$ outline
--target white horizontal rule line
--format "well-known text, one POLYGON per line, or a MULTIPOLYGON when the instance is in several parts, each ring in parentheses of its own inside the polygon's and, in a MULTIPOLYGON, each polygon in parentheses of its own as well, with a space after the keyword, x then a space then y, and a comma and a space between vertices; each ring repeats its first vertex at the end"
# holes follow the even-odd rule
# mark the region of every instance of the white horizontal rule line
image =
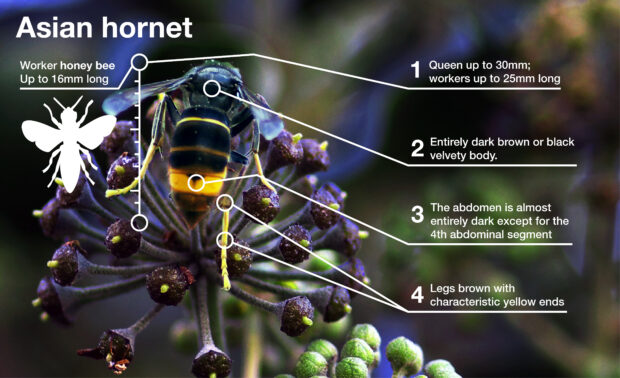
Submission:
MULTIPOLYGON (((500 91, 506 91, 510 90, 521 91, 557 91, 563 89, 560 87, 464 87, 410 87, 369 78, 337 71, 277 58, 255 53, 246 53, 244 54, 236 54, 212 56, 153 60, 148 62, 148 64, 166 63, 215 59, 226 59, 248 57, 255 57, 310 69, 354 79, 382 85, 404 90, 433 91, 449 90, 464 91, 477 91, 481 90, 500 91)), ((117 87, 99 87, 97 88, 89 87, 20 87, 20 90, 116 90, 121 88, 127 76, 126 74, 125 77, 117 87)), ((130 67, 127 74, 132 68, 130 67)))

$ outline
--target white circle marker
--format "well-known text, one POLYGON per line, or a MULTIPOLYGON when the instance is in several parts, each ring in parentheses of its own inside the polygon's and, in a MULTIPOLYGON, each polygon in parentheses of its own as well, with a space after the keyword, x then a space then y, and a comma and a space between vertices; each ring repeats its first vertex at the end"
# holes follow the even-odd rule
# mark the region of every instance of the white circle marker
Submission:
POLYGON ((234 238, 232 234, 229 232, 221 232, 217 235, 216 239, 216 243, 218 246, 219 247, 224 249, 228 249, 232 246, 234 242, 234 238), (221 238, 224 234, 227 235, 228 245, 225 246, 221 245, 221 241, 220 243, 221 238))
POLYGON ((141 53, 137 53, 132 56, 131 61, 131 66, 134 70, 138 71, 142 71, 147 68, 149 62, 147 56, 141 53), (141 58, 143 61, 142 63, 140 60, 141 58))
POLYGON ((130 222, 131 226, 135 231, 140 232, 146 230, 149 224, 148 218, 145 215, 141 214, 137 214, 132 217, 130 222), (136 221, 141 218, 144 223, 145 224, 141 227, 137 226, 136 221))
POLYGON ((203 86, 203 91, 206 96, 210 98, 213 98, 218 96, 221 90, 221 87, 219 82, 215 80, 211 79, 211 80, 206 81, 203 86), (209 93, 208 89, 208 86, 212 85, 213 83, 217 87, 217 91, 214 92, 216 93, 209 93))
POLYGON ((203 176, 199 174, 192 174, 192 175, 188 177, 187 184, 189 189, 194 192, 199 192, 203 190, 206 184, 205 180, 203 176), (200 178, 202 181, 202 185, 200 188, 196 189, 193 188, 192 183, 196 178, 200 178))
POLYGON ((216 205, 219 210, 225 212, 225 211, 229 211, 233 206, 234 202, 233 197, 227 194, 220 194, 216 200, 216 205), (221 206, 220 204, 221 201, 228 201, 228 204, 225 203, 227 202, 223 202, 221 206))

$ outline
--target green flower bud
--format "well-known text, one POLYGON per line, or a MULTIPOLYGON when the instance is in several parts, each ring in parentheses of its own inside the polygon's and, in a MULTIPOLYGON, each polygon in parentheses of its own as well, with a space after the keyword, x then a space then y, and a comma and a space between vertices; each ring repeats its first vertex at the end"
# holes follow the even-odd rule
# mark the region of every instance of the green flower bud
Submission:
POLYGON ((308 351, 301 354, 295 368, 295 377, 300 378, 308 378, 319 375, 327 375, 328 364, 325 358, 321 354, 312 351, 308 351))
POLYGON ((408 339, 402 336, 393 340, 387 345, 386 352, 387 359, 390 361, 392 368, 395 374, 409 376, 417 374, 423 366, 423 353, 420 347, 408 339))
POLYGON ((427 363, 424 368, 424 372, 428 375, 429 378, 460 378, 460 375, 456 373, 454 368, 451 363, 447 361, 442 359, 437 359, 439 360, 434 360, 427 363))
POLYGON ((336 360, 338 356, 338 351, 336 347, 330 342, 326 340, 322 339, 318 339, 309 344, 306 351, 311 351, 316 352, 320 354, 330 363, 336 360))
POLYGON ((375 351, 377 351, 381 344, 381 338, 379 333, 373 325, 369 324, 359 324, 354 326, 349 335, 349 338, 358 338, 363 340, 375 351))
POLYGON ((353 357, 346 357, 341 360, 336 366, 335 371, 335 378, 367 378, 369 374, 368 368, 365 362, 359 358, 353 357))
POLYGON ((375 351, 374 354, 374 360, 371 366, 370 365, 370 369, 372 369, 376 368, 379 364, 381 360, 381 352, 379 351, 375 351))
POLYGON ((344 345, 341 351, 341 358, 352 357, 356 357, 362 359, 368 367, 373 363, 375 358, 374 353, 372 349, 364 340, 358 338, 354 338, 347 341, 344 345))

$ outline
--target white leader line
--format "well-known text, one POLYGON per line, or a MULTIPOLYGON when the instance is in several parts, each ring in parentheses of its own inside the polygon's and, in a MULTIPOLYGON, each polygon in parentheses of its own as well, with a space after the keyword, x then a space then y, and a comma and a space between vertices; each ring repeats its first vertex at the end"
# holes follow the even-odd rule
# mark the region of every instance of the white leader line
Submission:
POLYGON ((534 314, 547 314, 551 313, 562 314, 566 314, 567 310, 408 310, 399 305, 394 305, 392 301, 389 303, 360 291, 317 274, 281 260, 269 255, 240 244, 233 242, 234 245, 277 262, 286 266, 297 270, 332 284, 339 286, 388 306, 409 314, 437 314, 442 313, 475 314, 490 314, 511 313, 534 314))
POLYGON ((577 167, 577 164, 502 164, 500 163, 494 164, 413 164, 407 163, 364 146, 306 123, 280 113, 273 110, 224 91, 220 89, 220 93, 227 96, 270 113, 274 114, 282 118, 293 122, 305 127, 324 134, 341 141, 349 144, 386 159, 407 167, 483 167, 487 168, 512 167, 577 167))
POLYGON ((314 70, 373 83, 387 86, 404 90, 427 90, 431 91, 442 90, 518 90, 522 91, 545 90, 561 90, 561 87, 473 87, 411 87, 387 82, 341 72, 324 68, 282 59, 255 53, 225 55, 206 57, 195 57, 174 59, 154 60, 148 63, 163 63, 200 60, 237 58, 246 57, 255 57, 314 70))
POLYGON ((298 243, 294 240, 257 218, 245 210, 233 204, 233 207, 240 211, 253 220, 258 223, 266 227, 292 243, 330 266, 334 269, 345 275, 349 278, 360 284, 374 293, 378 295, 382 298, 395 305, 395 306, 399 306, 398 304, 385 296, 371 287, 350 274, 346 272, 331 262, 319 255, 298 243))
POLYGON ((364 222, 332 208, 311 198, 293 190, 270 179, 266 178, 270 183, 298 196, 314 203, 338 214, 357 223, 362 225, 386 236, 407 246, 572 246, 574 243, 495 243, 417 243, 407 242, 399 238, 385 232, 364 222))
POLYGON ((249 251, 267 258, 289 267, 300 271, 306 274, 310 275, 334 285, 339 286, 346 289, 356 293, 374 300, 378 302, 402 311, 407 311, 403 307, 399 305, 394 303, 393 301, 387 302, 365 293, 349 287, 343 284, 337 282, 330 279, 317 274, 281 260, 267 254, 261 252, 240 244, 233 242, 233 245, 240 247, 249 251))

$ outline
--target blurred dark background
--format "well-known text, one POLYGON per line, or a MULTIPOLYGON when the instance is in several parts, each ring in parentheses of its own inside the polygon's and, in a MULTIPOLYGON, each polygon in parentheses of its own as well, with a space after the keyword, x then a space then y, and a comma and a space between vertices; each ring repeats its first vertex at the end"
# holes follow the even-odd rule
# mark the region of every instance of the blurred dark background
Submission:
MULTIPOLYGON (((573 241, 574 247, 407 248, 372 232, 360 253, 374 287, 409 308, 415 307, 409 297, 416 285, 511 282, 524 297, 565 297, 568 315, 407 315, 359 297, 354 301, 353 322, 374 322, 386 341, 405 334, 423 347, 427 359, 448 358, 463 376, 619 376, 620 326, 618 315, 618 262, 620 251, 618 188, 619 98, 619 9, 616 1, 326 1, 183 1, 160 3, 145 1, 34 0, 18 2, 0 0, 0 66, 3 116, 2 216, 0 220, 0 376, 91 376, 110 375, 95 362, 75 357, 74 350, 91 345, 103 329, 129 323, 148 307, 148 298, 139 292, 86 308, 71 329, 42 323, 29 304, 57 242, 43 237, 31 211, 42 206, 54 191, 45 189, 49 177, 39 174, 49 158, 24 139, 19 129, 22 120, 49 118, 41 104, 56 96, 63 103, 73 102, 77 92, 19 92, 19 60, 107 61, 119 66, 109 82, 118 83, 127 70, 129 59, 136 51, 157 59, 254 52, 404 85, 415 85, 410 64, 417 60, 497 60, 530 61, 534 72, 562 75, 562 92, 408 92, 253 58, 234 59, 249 86, 262 93, 276 110, 407 162, 411 140, 433 136, 574 137, 578 148, 558 152, 511 149, 502 162, 536 162, 579 163, 579 168, 505 169, 407 169, 337 141, 329 140, 333 166, 324 178, 333 179, 349 193, 347 213, 409 241, 424 240, 427 227, 410 223, 410 206, 432 202, 525 203, 553 203, 555 213, 572 219, 557 241, 573 241), (100 19, 104 15, 115 21, 182 21, 185 16, 192 19, 193 39, 100 39, 100 19), (63 20, 93 22, 93 40, 14 39, 23 15, 46 21, 57 15, 63 20)), ((139 353, 128 373, 132 376, 175 376, 189 373, 191 356, 177 353, 168 341, 168 326, 179 314, 177 310, 166 311, 138 341, 139 353)), ((191 63, 151 65, 143 74, 144 83, 181 76, 191 63)), ((288 123, 289 130, 324 139, 299 126, 288 123)), ((375 376, 389 376, 388 362, 384 359, 375 376)), ((107 93, 88 92, 97 105, 107 93)), ((284 363, 274 371, 291 371, 284 363)), ((92 107, 90 117, 102 112, 92 107)))

